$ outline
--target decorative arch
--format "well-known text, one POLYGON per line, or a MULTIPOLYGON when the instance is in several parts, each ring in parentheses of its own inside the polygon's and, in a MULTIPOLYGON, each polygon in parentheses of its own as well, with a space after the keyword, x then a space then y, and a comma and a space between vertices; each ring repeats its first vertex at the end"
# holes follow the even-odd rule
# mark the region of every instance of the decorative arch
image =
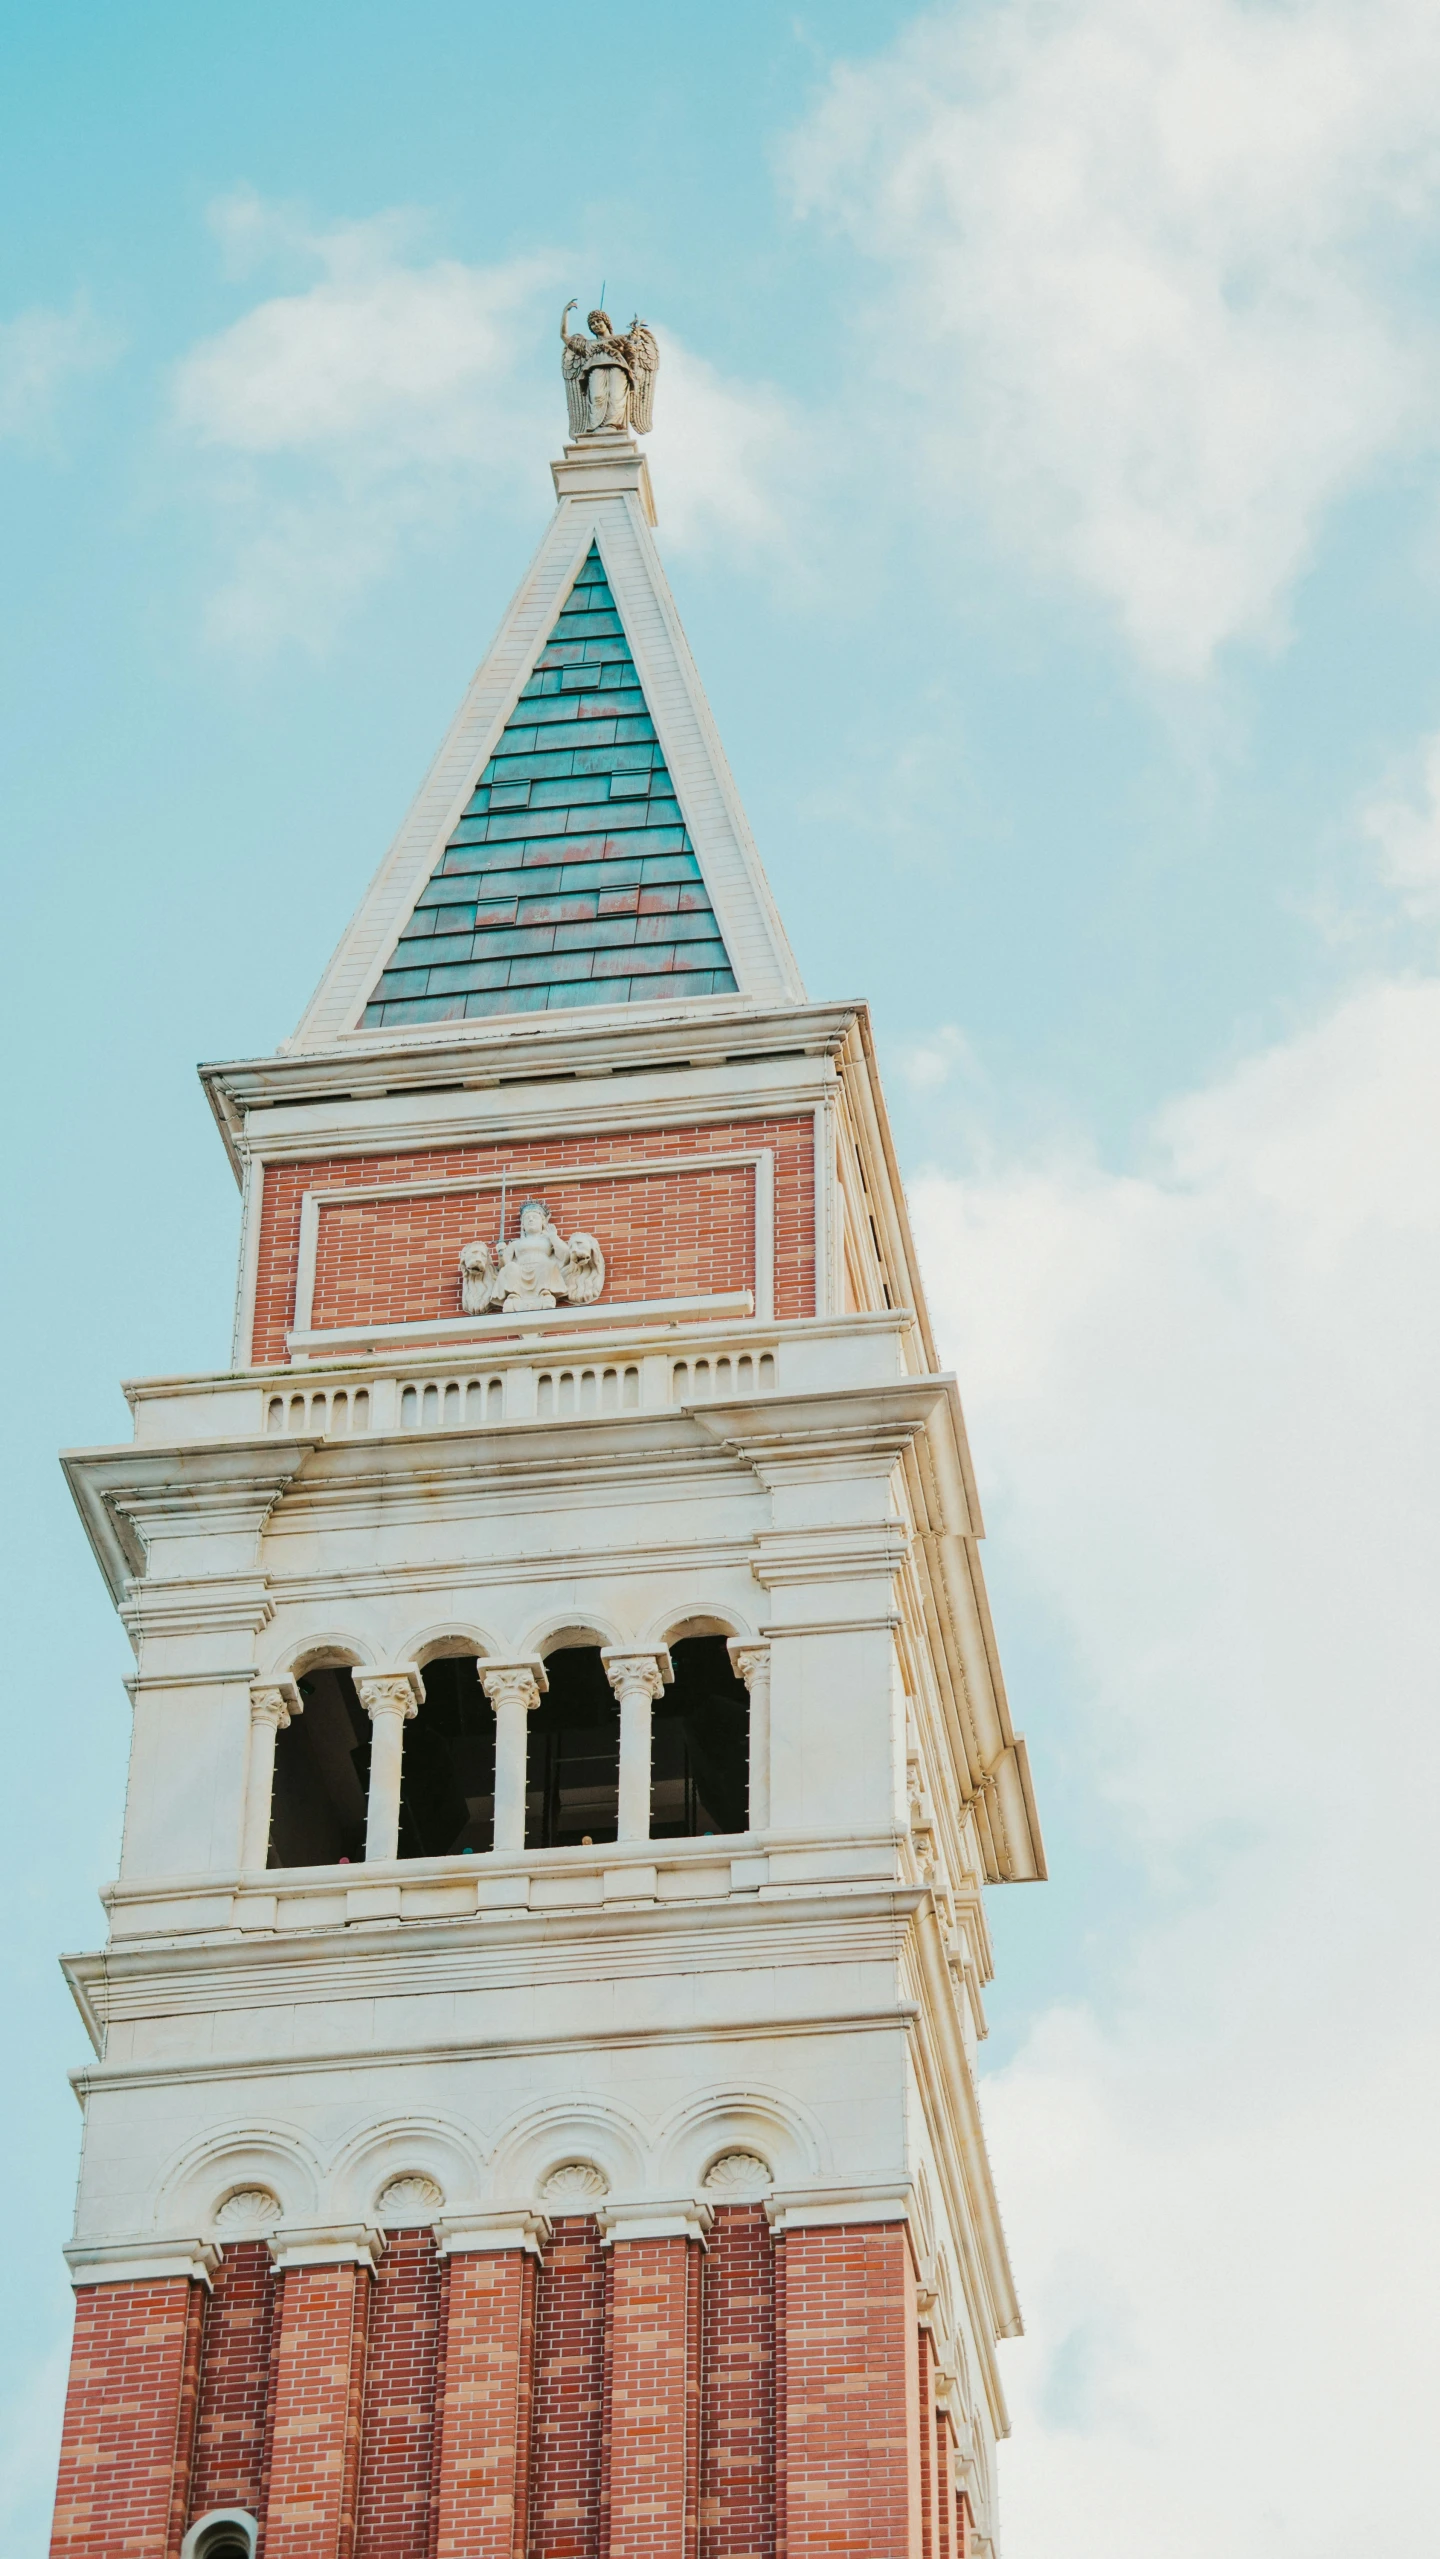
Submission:
POLYGON ((370 1668, 378 1666, 374 1645, 349 1633, 323 1630, 292 1641, 263 1672, 266 1677, 291 1676, 297 1679, 318 1668, 370 1668))
POLYGON ((567 1612, 553 1612, 548 1614, 517 1648, 521 1655, 544 1659, 550 1652, 595 1646, 602 1648, 632 1645, 635 1640, 610 1619, 588 1614, 583 1616, 567 1612))
POLYGON ((777 2187, 812 2184, 826 2172, 826 2149, 817 2119, 788 2095, 741 2086, 713 2090, 679 2108, 656 2135, 655 2170, 659 2191, 702 2193, 708 2173, 729 2152, 759 2157, 770 2171, 770 2182, 777 2187))
POLYGON ((480 2201, 485 2181, 484 2153, 468 2125, 441 2115, 408 2114, 361 2128, 339 2147, 328 2164, 325 2180, 327 2216, 339 2221, 382 2221, 392 2217, 381 2209, 386 2187, 401 2179, 426 2181, 438 2191, 438 2201, 416 2195, 415 2221, 431 2220, 440 2212, 472 2207, 480 2201))
POLYGON ((241 2122, 215 2128, 186 2144, 164 2168, 157 2186, 153 2222, 157 2231, 225 2237, 219 2218, 229 2197, 250 2192, 272 2193, 280 2209, 272 2225, 306 2226, 322 2218, 323 2175, 316 2155, 300 2137, 286 2129, 241 2122))
POLYGON ((753 1624, 731 1604, 702 1600, 689 1604, 677 1613, 673 1602, 655 1616, 640 1642, 640 1649, 659 1649, 697 1637, 712 1637, 757 1640, 753 1624))
MULTIPOLYGON (((598 2171, 608 2196, 634 2197, 647 2191, 651 2147, 641 2120, 614 2106, 596 2102, 556 2105, 547 2102, 529 2108, 512 2120, 496 2145, 491 2174, 492 2196, 497 2203, 532 2206, 555 2171, 575 2165, 591 2165, 598 2171)), ((579 2196, 577 2179, 577 2201, 569 2209, 589 2209, 579 2196)))
POLYGON ((419 1631, 401 1646, 399 1659, 414 1663, 423 1670, 427 1661, 438 1659, 504 1657, 504 1647, 492 1633, 477 1626, 451 1620, 434 1622, 419 1631))

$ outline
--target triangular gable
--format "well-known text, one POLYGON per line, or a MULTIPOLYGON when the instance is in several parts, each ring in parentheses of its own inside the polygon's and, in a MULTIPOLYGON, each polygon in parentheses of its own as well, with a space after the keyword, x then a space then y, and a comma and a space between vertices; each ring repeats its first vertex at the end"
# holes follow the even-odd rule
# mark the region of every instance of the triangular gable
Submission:
POLYGON ((594 542, 472 795, 364 1010, 364 1028, 736 991, 735 978, 597 546, 594 542))
MULTIPOLYGON (((559 503, 526 575, 403 824, 332 959, 289 1047, 304 1051, 352 1036, 418 1038, 468 1025, 482 1037, 494 1013, 659 1000, 780 1004, 805 1000, 801 982, 655 548, 644 463, 633 445, 595 455, 573 447, 555 470, 559 503), (638 886, 699 891, 704 903, 671 909, 694 919, 666 934, 658 906, 635 944, 591 942, 591 975, 567 980, 543 969, 528 981, 512 968, 505 986, 432 987, 429 970, 472 964, 428 954, 425 985, 402 992, 396 977, 412 968, 410 925, 463 841, 478 842, 465 818, 521 814, 472 807, 486 776, 509 752, 504 732, 543 726, 525 715, 548 696, 526 694, 533 675, 558 671, 540 662, 577 588, 594 589, 597 566, 619 629, 643 702, 631 717, 648 718, 655 735, 622 741, 653 749, 651 798, 657 774, 670 783, 682 838, 668 857, 657 848, 641 860, 690 856, 683 878, 642 880, 638 886), (700 942, 720 944, 704 965, 656 970, 595 963, 604 948, 697 953, 700 942), (455 992, 510 998, 504 1006, 456 1016, 455 992)), ((555 951, 493 948, 486 958, 545 963, 555 951)), ((520 927, 518 921, 436 938, 471 943, 520 927)), ((625 802, 614 793, 603 803, 612 821, 625 802)), ((593 919, 556 914, 557 943, 562 925, 593 919)))

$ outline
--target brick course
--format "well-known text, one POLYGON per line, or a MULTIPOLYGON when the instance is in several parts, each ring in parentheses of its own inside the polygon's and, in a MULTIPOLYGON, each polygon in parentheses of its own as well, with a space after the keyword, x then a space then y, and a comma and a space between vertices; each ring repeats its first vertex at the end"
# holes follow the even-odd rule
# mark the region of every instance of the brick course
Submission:
MULTIPOLYGON (((775 1297, 778 1316, 802 1316, 814 1312, 814 1173, 812 1120, 792 1117, 676 1129, 551 1138, 509 1146, 477 1145, 269 1166, 264 1179, 252 1356, 257 1363, 285 1361, 285 1334, 293 1326, 301 1201, 305 1192, 509 1174, 508 1227, 535 1166, 616 1166, 615 1183, 545 1181, 543 1194, 562 1232, 598 1232, 607 1256, 606 1300, 613 1302, 724 1291, 753 1285, 753 1170, 745 1167, 704 1172, 703 1157, 765 1147, 775 1152, 775 1297), (697 1171, 625 1179, 626 1161, 694 1155, 697 1171)), ((500 1193, 490 1189, 321 1209, 312 1320, 319 1326, 429 1319, 460 1312, 458 1254, 465 1241, 498 1234, 500 1193)))

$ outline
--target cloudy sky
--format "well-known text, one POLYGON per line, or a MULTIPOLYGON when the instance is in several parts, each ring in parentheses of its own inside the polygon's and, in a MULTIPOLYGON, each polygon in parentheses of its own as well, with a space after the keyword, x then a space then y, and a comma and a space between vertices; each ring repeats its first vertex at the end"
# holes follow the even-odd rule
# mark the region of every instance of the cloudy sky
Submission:
POLYGON ((419 778, 544 522, 563 421, 553 331, 570 294, 652 319, 665 351, 652 460, 666 561, 812 994, 871 996, 933 1293, 970 1413, 1015 1713, 1030 1737, 1054 1881, 995 1902, 987 2110, 1029 2333, 1004 2356, 1016 2431, 1002 2463, 1007 2558, 1328 2559, 1434 2548, 1435 2007, 1440 1168, 1440 14, 1421 0, 978 0, 916 17, 891 0, 501 9, 484 0, 248 0, 245 9, 50 0, 0 34, 0 480, 6 511, 3 647, 8 1418, 4 2167, 12 2206, 0 2335, 0 2544, 11 2559, 43 2552, 69 2300, 59 2269, 80 2127, 63 2075, 84 2052, 53 1959, 94 1939, 123 1799, 127 1651, 57 1479, 54 1448, 124 1435, 118 1377, 222 1364, 228 1349, 236 1200, 192 1068, 285 1036, 419 778))

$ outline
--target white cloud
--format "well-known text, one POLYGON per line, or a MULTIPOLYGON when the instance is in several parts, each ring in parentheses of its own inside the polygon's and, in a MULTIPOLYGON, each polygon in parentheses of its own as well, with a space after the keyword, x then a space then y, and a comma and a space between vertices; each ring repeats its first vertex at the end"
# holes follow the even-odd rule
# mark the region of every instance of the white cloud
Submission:
POLYGON ((853 401, 861 372, 884 396, 886 426, 923 439, 928 487, 986 501, 1008 534, 1106 599, 1145 659, 1170 672, 1201 673, 1220 644, 1242 635, 1274 638, 1327 508, 1396 452, 1433 442, 1440 419, 1440 340, 1416 272, 1435 253, 1440 212, 1440 16, 1417 0, 987 0, 920 18, 875 62, 841 68, 793 149, 799 203, 827 214, 892 271, 884 305, 852 318, 840 364, 853 401))
POLYGON ((0 436, 22 442, 35 439, 50 427, 60 395, 76 377, 105 367, 119 350, 116 338, 96 321, 81 297, 66 312, 37 306, 0 324, 0 436))
POLYGON ((1433 2145, 1440 2053, 1432 1975, 1440 1890, 1433 1840, 1440 1755, 1440 980, 1372 985, 1319 1024, 1165 1115, 1148 1175, 1111 1176, 1079 1161, 915 1186, 916 1222, 971 1415, 993 1539, 1066 1646, 1073 1685, 1064 1718, 1116 1837, 1146 1876, 1128 1925, 1112 1928, 1091 2004, 1056 2008, 989 2088, 988 2113, 1030 2337, 1006 2356, 1017 2434, 1005 2457, 1006 2559, 1201 2559, 1219 2536, 1238 2559, 1336 2559, 1361 2546, 1421 2559, 1435 2538, 1429 2439, 1440 2369, 1433 2145))
MULTIPOLYGON (((551 252, 485 266, 416 256, 417 219, 401 213, 313 230, 245 191, 215 208, 212 218, 233 272, 279 257, 320 272, 304 289, 269 297, 186 354, 173 377, 173 421, 182 438, 213 461, 209 489, 236 530, 238 560, 210 616, 219 635, 259 646, 288 635, 323 644, 354 600, 392 566, 404 543, 454 523, 498 486, 540 493, 566 433, 557 339, 563 265, 551 252)), ((795 433, 782 402, 764 387, 724 383, 667 333, 657 405, 656 478, 668 536, 678 548, 728 543, 747 549, 779 537, 778 501, 795 433)))
POLYGON ((1440 735, 1426 742, 1420 760, 1420 795, 1378 795, 1362 813, 1362 829, 1377 849, 1383 874, 1413 915, 1440 914, 1440 735))

